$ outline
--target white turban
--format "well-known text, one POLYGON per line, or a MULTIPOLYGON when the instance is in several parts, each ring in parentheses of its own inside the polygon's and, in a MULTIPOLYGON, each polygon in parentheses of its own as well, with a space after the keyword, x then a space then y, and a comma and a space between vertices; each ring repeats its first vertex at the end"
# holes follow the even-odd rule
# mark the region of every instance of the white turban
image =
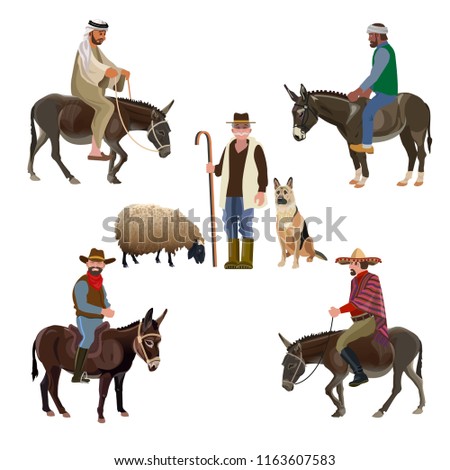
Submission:
POLYGON ((88 24, 85 29, 85 32, 83 37, 83 41, 81 42, 78 50, 80 55, 83 67, 87 71, 90 60, 91 54, 91 49, 89 41, 89 33, 93 31, 107 31, 109 26, 106 22, 102 20, 97 19, 95 20, 89 20, 88 24))
POLYGON ((381 26, 369 25, 367 29, 367 33, 386 34, 388 33, 388 28, 384 26, 381 26))

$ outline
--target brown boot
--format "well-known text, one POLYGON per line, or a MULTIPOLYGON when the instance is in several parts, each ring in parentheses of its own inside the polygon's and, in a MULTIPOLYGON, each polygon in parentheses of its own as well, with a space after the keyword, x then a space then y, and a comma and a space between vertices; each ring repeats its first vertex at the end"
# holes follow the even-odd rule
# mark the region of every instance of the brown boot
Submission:
POLYGON ((230 239, 228 242, 228 256, 229 260, 225 263, 224 268, 227 269, 236 269, 239 263, 239 240, 237 239, 230 239))
POLYGON ((89 383, 90 379, 87 378, 87 374, 83 370, 84 365, 87 355, 88 349, 79 347, 77 350, 75 358, 75 367, 74 374, 71 381, 74 383, 89 383))
POLYGON ((249 238, 243 238, 242 243, 242 257, 240 262, 237 268, 240 269, 253 269, 253 256, 254 244, 254 240, 249 238))

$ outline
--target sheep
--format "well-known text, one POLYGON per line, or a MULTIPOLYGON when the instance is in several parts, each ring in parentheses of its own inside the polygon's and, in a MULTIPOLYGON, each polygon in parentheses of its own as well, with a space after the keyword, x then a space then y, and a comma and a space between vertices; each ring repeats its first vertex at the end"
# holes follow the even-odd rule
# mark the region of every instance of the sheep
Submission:
POLYGON ((150 253, 157 253, 156 262, 160 263, 159 255, 164 248, 168 255, 168 263, 173 268, 172 256, 178 250, 184 247, 188 248, 188 259, 194 258, 197 264, 203 263, 205 256, 204 239, 199 229, 181 213, 178 209, 174 210, 151 204, 134 204, 125 207, 119 214, 115 226, 115 233, 118 244, 123 253, 122 263, 124 268, 128 267, 125 255, 130 254, 134 263, 139 264, 135 256, 150 253))

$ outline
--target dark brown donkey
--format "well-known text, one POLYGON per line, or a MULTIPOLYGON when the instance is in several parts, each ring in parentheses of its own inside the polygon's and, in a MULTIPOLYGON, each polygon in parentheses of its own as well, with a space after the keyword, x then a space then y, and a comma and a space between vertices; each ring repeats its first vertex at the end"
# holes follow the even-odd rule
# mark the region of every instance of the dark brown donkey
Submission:
MULTIPOLYGON (((432 139, 430 133, 430 111, 428 105, 418 96, 408 93, 400 93, 395 101, 377 112, 374 121, 374 142, 386 141, 399 135, 408 155, 408 168, 405 178, 397 183, 398 186, 406 186, 411 178, 417 158, 419 162, 418 175, 415 186, 423 185, 425 159, 426 155, 425 146, 425 139, 428 132, 427 144, 429 153, 431 147, 432 139)), ((299 97, 284 85, 290 97, 295 103, 292 111, 294 120, 293 137, 298 141, 304 140, 308 131, 316 124, 319 118, 335 126, 345 139, 348 145, 362 143, 362 112, 367 102, 367 98, 360 98, 357 102, 351 103, 344 94, 335 92, 323 91, 308 92, 302 84, 299 97)), ((359 189, 364 186, 369 176, 369 172, 365 153, 357 153, 349 148, 349 152, 355 168, 355 177, 349 182, 359 189)))
MULTIPOLYGON (((123 407, 122 389, 125 374, 130 369, 136 354, 147 363, 148 367, 151 372, 156 370, 160 362, 159 353, 159 343, 161 339, 159 327, 166 314, 167 310, 156 320, 152 319, 153 309, 150 309, 143 320, 135 322, 126 327, 116 329, 102 328, 100 349, 94 351, 95 343, 91 346, 85 366, 88 376, 100 379, 99 392, 98 419, 101 423, 105 422, 103 414, 104 404, 112 378, 114 378, 118 411, 124 416, 129 416, 123 407)), ((66 417, 71 417, 62 404, 58 396, 58 385, 61 369, 73 373, 75 350, 78 343, 76 337, 69 328, 57 325, 44 328, 37 336, 32 349, 32 376, 33 380, 38 376, 38 372, 35 352, 45 368, 46 373, 40 385, 43 407, 48 416, 54 416, 54 412, 50 409, 48 396, 49 392, 60 414, 66 417)), ((83 385, 72 385, 77 388, 83 385)), ((104 322, 99 328, 106 326, 104 322)))
MULTIPOLYGON (((425 402, 421 373, 422 361, 422 345, 420 340, 413 332, 401 327, 389 328, 390 348, 383 348, 369 338, 362 338, 350 344, 360 360, 366 374, 370 377, 380 377, 386 374, 393 368, 393 387, 391 395, 384 404, 373 416, 380 417, 388 410, 395 397, 401 390, 401 378, 404 372, 411 379, 418 389, 420 400, 419 407, 412 413, 417 414, 422 413, 425 402), (416 371, 414 371, 413 362, 418 354, 418 359, 416 371)), ((288 350, 283 362, 284 369, 282 386, 288 391, 292 391, 298 380, 305 371, 305 364, 322 364, 334 374, 331 381, 325 388, 326 393, 337 408, 332 417, 342 417, 345 413, 343 389, 343 381, 349 372, 349 366, 341 357, 336 348, 336 342, 342 331, 333 332, 307 336, 295 342, 291 343, 281 335, 279 336, 288 350), (336 388, 338 397, 332 392, 336 388)))
MULTIPOLYGON (((31 131, 32 137, 28 170, 31 180, 36 181, 41 180, 34 172, 34 157, 49 138, 52 148, 51 154, 66 178, 73 184, 79 184, 79 180, 71 174, 61 160, 59 139, 61 135, 68 142, 79 145, 90 143, 92 135, 91 126, 94 110, 76 97, 57 94, 50 94, 37 101, 31 109, 31 131), (41 132, 38 139, 36 136, 35 120, 41 132)), ((173 101, 162 110, 146 103, 121 98, 118 99, 121 116, 128 131, 145 130, 149 140, 156 148, 161 158, 167 157, 170 153, 169 126, 165 119, 172 105, 173 101)), ((117 111, 117 102, 112 98, 108 98, 115 104, 115 110, 106 128, 104 139, 112 151, 107 178, 110 183, 118 184, 117 173, 128 158, 127 154, 121 146, 120 141, 126 134, 117 111), (114 166, 117 153, 120 157, 119 162, 114 166)))

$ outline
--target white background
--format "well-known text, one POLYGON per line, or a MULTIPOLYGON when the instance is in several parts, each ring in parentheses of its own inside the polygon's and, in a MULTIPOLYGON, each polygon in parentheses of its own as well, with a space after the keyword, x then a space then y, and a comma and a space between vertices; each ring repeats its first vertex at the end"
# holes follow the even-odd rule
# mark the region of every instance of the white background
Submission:
MULTIPOLYGON (((195 456, 244 457, 255 460, 258 454, 336 454, 335 469, 378 468, 441 468, 446 465, 443 425, 448 423, 447 365, 448 303, 446 292, 448 259, 447 224, 448 128, 445 16, 437 2, 345 2, 169 1, 124 2, 82 1, 65 4, 43 0, 34 3, 14 2, 2 19, 2 103, 0 110, 2 145, 2 327, 0 365, 3 443, 2 468, 116 468, 112 457, 195 456), (329 206, 335 218, 347 216, 340 228, 346 239, 325 240, 325 224, 311 226, 311 234, 324 237, 316 246, 330 261, 301 262, 301 269, 277 268, 280 254, 278 242, 261 239, 256 242, 253 271, 223 271, 227 248, 224 240, 218 243, 219 268, 212 268, 209 245, 204 265, 195 265, 182 250, 174 259, 176 268, 154 263, 153 254, 140 258, 140 264, 122 269, 118 244, 104 242, 103 221, 131 203, 153 203, 187 212, 192 208, 202 218, 209 216, 206 140, 196 147, 193 140, 199 129, 211 132, 215 163, 232 134, 227 123, 235 112, 250 112, 254 135, 264 146, 269 168, 269 207, 274 215, 272 181, 275 176, 284 184, 292 175, 299 209, 304 216, 324 219, 329 206), (128 137, 122 142, 130 157, 118 175, 123 184, 114 186, 106 181, 107 163, 87 161, 88 148, 61 142, 62 159, 82 184, 71 186, 51 158, 49 143, 36 156, 35 170, 41 181, 31 182, 26 171, 30 140, 30 109, 37 100, 51 92, 69 94, 73 59, 88 19, 104 18, 111 26, 101 50, 118 65, 131 71, 132 97, 161 107, 176 99, 167 119, 171 127, 172 154, 165 160, 136 146, 128 137), (423 374, 427 405, 422 416, 411 415, 419 400, 415 386, 404 376, 402 392, 382 419, 371 418, 391 393, 392 374, 353 390, 345 386, 347 415, 340 419, 330 418, 335 409, 323 390, 332 376, 321 366, 307 382, 288 394, 281 386, 283 350, 278 331, 291 340, 330 328, 329 307, 347 303, 350 279, 347 268, 334 264, 335 257, 349 256, 356 247, 384 261, 371 270, 381 277, 389 326, 401 325, 417 333, 423 343, 423 374), (71 293, 75 280, 86 271, 77 257, 88 254, 92 246, 119 260, 104 271, 105 286, 116 314, 111 324, 118 328, 141 318, 149 308, 170 310, 162 326, 161 366, 150 374, 142 360, 136 359, 124 382, 124 404, 131 417, 122 419, 116 411, 113 387, 105 405, 106 424, 97 424, 97 381, 84 387, 71 384, 69 373, 61 373, 60 396, 72 418, 48 417, 42 412, 39 385, 45 371, 39 362, 40 377, 31 382, 31 347, 37 333, 47 325, 75 323, 71 293), (356 88, 369 73, 372 53, 366 35, 367 24, 381 21, 390 27, 389 41, 396 50, 400 90, 415 93, 427 102, 431 110, 432 154, 427 157, 424 186, 396 187, 406 172, 407 158, 399 138, 377 145, 369 158, 370 178, 364 190, 347 185, 354 173, 345 142, 334 127, 320 121, 301 144, 292 139, 292 102, 283 87, 285 83, 298 94, 299 86, 347 92, 356 88)), ((348 315, 336 319, 335 329, 351 326, 348 315)), ((134 133, 134 137, 145 144, 145 133, 134 133)))

